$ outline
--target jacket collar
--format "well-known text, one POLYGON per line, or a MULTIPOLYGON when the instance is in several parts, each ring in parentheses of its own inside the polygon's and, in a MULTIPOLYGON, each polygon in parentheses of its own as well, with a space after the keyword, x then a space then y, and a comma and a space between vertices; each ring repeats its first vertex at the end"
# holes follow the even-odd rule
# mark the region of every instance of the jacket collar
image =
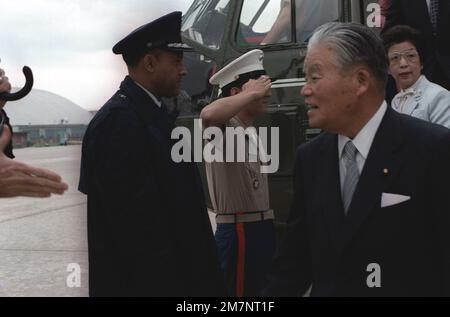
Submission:
POLYGON ((422 74, 414 85, 407 89, 403 90, 396 95, 392 103, 394 108, 402 97, 408 96, 408 99, 403 107, 404 111, 401 111, 401 109, 397 109, 405 114, 410 115, 415 111, 420 104, 425 93, 430 83, 427 78, 422 74))

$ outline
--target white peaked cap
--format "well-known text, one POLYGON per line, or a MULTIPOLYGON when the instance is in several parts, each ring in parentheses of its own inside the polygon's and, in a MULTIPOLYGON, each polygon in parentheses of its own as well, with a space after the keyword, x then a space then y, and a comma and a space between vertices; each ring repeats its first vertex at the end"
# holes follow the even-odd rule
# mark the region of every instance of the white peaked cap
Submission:
POLYGON ((239 79, 239 75, 240 75, 255 71, 264 70, 263 64, 264 52, 258 49, 250 51, 236 59, 227 65, 218 72, 213 76, 211 78, 209 82, 213 85, 219 85, 220 89, 231 83, 239 79))

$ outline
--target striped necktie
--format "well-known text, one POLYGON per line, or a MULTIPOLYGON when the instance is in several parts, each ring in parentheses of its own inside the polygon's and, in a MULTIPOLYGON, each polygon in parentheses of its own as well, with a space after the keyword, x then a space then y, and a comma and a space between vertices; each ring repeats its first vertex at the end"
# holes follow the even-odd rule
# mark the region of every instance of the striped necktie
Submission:
POLYGON ((344 147, 342 156, 346 169, 345 177, 343 186, 342 191, 342 197, 344 210, 346 215, 347 215, 349 207, 351 203, 353 196, 355 190, 359 180, 359 172, 357 164, 356 158, 358 151, 352 141, 348 141, 344 147))
POLYGON ((439 2, 439 0, 430 0, 430 21, 433 28, 433 30, 436 34, 438 20, 439 2))

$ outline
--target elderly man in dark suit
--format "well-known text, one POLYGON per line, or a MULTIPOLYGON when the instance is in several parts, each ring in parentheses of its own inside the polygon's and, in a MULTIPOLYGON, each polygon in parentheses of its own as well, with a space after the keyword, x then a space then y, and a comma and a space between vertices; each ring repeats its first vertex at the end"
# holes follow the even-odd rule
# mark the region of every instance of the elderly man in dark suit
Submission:
POLYGON ((392 0, 390 3, 387 13, 386 23, 383 32, 396 25, 407 25, 421 32, 425 41, 424 46, 426 48, 424 64, 424 73, 430 81, 442 86, 450 91, 450 1, 446 0, 392 0))
POLYGON ((113 52, 122 55, 128 67, 129 74, 122 83, 119 90, 100 110, 90 124, 83 142, 81 174, 79 189, 88 196, 89 291, 91 296, 217 296, 225 294, 215 248, 215 244, 197 169, 193 163, 175 163, 171 157, 171 133, 174 128, 174 117, 169 114, 161 98, 179 95, 181 78, 187 73, 183 63, 183 52, 186 48, 180 38, 181 12, 174 12, 137 29, 114 46, 113 52))
POLYGON ((330 23, 319 28, 310 40, 305 66, 307 82, 301 92, 310 108, 308 114, 311 127, 325 129, 324 133, 298 149, 295 170, 295 194, 286 236, 277 254, 264 294, 270 296, 301 296, 312 283, 311 296, 437 296, 450 295, 450 190, 448 185, 450 175, 450 131, 442 127, 397 113, 388 107, 384 99, 384 89, 387 78, 388 62, 381 40, 368 28, 355 24, 330 23))

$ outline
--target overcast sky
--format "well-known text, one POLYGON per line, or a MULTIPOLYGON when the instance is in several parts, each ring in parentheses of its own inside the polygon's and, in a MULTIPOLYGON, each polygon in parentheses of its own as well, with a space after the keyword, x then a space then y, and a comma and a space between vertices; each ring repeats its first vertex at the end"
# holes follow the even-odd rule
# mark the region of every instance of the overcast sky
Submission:
POLYGON ((32 67, 35 78, 35 88, 49 91, 64 96, 86 109, 98 109, 115 92, 126 73, 126 68, 120 56, 115 55, 110 51, 113 45, 137 27, 169 12, 177 10, 186 12, 193 0, 0 0, 0 68, 4 68, 13 86, 21 86, 25 82, 21 70, 23 64, 32 67))

